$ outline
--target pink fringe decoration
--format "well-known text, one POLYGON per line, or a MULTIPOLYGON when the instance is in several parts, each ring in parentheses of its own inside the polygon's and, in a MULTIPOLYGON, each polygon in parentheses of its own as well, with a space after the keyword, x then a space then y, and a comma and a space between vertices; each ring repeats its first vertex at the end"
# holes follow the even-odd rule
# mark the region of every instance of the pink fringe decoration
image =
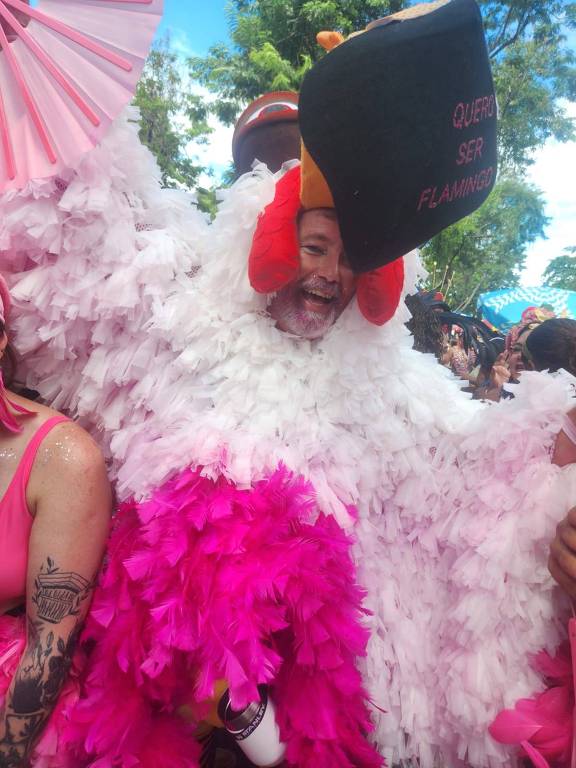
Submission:
POLYGON ((25 416, 34 416, 37 414, 7 399, 2 373, 0 370, 0 425, 12 433, 18 434, 22 432, 22 427, 17 420, 12 410, 19 414, 25 416))
POLYGON ((257 696, 257 684, 268 683, 275 701, 281 733, 288 746, 287 764, 301 768, 375 768, 384 762, 365 738, 371 726, 356 659, 365 653, 368 632, 361 625, 363 593, 356 584, 349 540, 332 518, 317 515, 310 487, 282 468, 249 490, 239 490, 222 478, 214 482, 189 469, 165 485, 145 504, 127 503, 121 508, 109 548, 109 563, 93 606, 85 635, 96 642, 92 655, 86 696, 74 713, 73 749, 77 765, 155 768, 189 768, 198 766, 199 749, 192 728, 174 714, 179 703, 202 702, 211 696, 216 681, 225 678, 229 682, 234 707, 241 707, 257 696))
POLYGON ((569 644, 564 643, 553 658, 545 650, 538 654, 534 660, 534 666, 547 682, 549 686, 546 690, 530 699, 520 699, 513 710, 505 710, 500 712, 490 727, 490 733, 495 740, 504 744, 518 745, 522 755, 529 757, 536 768, 570 768, 571 764, 573 735, 574 691, 571 654, 569 644))

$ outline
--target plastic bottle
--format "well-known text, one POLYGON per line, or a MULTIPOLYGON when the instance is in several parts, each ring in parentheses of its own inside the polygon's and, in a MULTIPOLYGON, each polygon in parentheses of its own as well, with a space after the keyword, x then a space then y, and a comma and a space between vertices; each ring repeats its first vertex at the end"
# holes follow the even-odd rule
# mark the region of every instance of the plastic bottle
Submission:
POLYGON ((279 730, 275 717, 275 706, 269 697, 266 686, 259 686, 260 700, 249 704, 246 708, 239 712, 232 709, 228 689, 220 700, 218 707, 218 714, 228 732, 233 736, 248 759, 256 766, 263 768, 270 768, 278 765, 283 761, 286 750, 285 744, 281 742, 279 730))

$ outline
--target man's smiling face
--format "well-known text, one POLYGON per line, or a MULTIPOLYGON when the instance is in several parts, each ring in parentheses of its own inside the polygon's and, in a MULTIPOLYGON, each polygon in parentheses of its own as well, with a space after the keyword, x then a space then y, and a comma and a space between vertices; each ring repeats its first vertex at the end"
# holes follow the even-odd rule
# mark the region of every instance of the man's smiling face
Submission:
POLYGON ((335 212, 331 209, 320 208, 304 212, 301 216, 298 225, 300 256, 300 270, 297 279, 279 291, 269 304, 269 310, 279 329, 303 338, 312 339, 320 338, 335 322, 354 296, 357 280, 347 261, 335 212))

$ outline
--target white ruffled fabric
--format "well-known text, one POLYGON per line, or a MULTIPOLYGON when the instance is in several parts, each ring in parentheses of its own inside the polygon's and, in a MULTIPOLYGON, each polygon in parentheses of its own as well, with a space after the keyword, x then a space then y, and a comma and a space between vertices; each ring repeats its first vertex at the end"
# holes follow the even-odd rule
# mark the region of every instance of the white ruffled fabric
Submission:
MULTIPOLYGON (((368 605, 374 613, 366 672, 378 707, 377 730, 379 742, 391 763, 416 754, 424 765, 503 766, 514 762, 510 751, 492 741, 486 729, 498 711, 541 689, 541 679, 529 667, 530 656, 543 648, 554 650, 563 636, 569 607, 547 572, 548 547, 558 522, 576 501, 576 471, 573 466, 561 469, 550 464, 549 454, 564 411, 573 406, 573 377, 525 373, 521 385, 513 388, 517 399, 486 408, 461 428, 459 434, 442 439, 429 459, 430 473, 424 480, 415 473, 384 501, 382 516, 374 512, 360 522, 361 579, 371 587, 368 605)), ((457 400, 446 407, 458 408, 457 400)))
MULTIPOLYGON (((418 757, 422 768, 443 765, 503 766, 513 762, 513 754, 491 741, 486 728, 498 711, 540 685, 528 666, 528 654, 556 644, 562 634, 562 611, 546 569, 547 547, 555 526, 576 499, 575 470, 550 466, 550 446, 573 397, 573 380, 567 375, 525 374, 514 401, 487 406, 471 401, 432 356, 415 353, 404 325, 409 316, 404 305, 383 329, 368 325, 353 302, 324 338, 314 343, 292 338, 276 329, 266 313, 266 298, 255 294, 247 279, 247 257, 257 216, 274 195, 274 176, 261 166, 224 193, 216 221, 209 226, 188 195, 161 189, 152 157, 138 144, 135 123, 120 119, 108 139, 63 184, 48 182, 0 201, 0 244, 17 306, 13 322, 29 383, 57 408, 66 409, 94 432, 109 455, 120 498, 144 496, 184 466, 201 467, 208 476, 223 474, 243 488, 262 478, 281 462, 313 483, 321 508, 347 527, 355 526, 360 575, 368 591, 372 637, 365 672, 375 705, 376 741, 390 763, 418 757)), ((407 257, 407 287, 414 285, 419 267, 415 253, 407 257)))
POLYGON ((187 193, 160 188, 160 172, 151 154, 138 142, 138 111, 129 108, 100 147, 88 154, 76 172, 69 172, 65 178, 35 183, 22 192, 1 197, 0 236, 2 270, 14 287, 13 296, 16 306, 11 323, 29 380, 54 407, 78 415, 82 423, 98 431, 106 448, 111 434, 128 420, 142 424, 148 411, 145 395, 139 399, 138 392, 153 367, 160 371, 171 360, 168 343, 145 329, 155 310, 177 283, 175 277, 197 269, 199 259, 197 244, 205 240, 208 224, 187 193), (115 395, 121 390, 131 391, 130 410, 124 409, 125 401, 115 395))

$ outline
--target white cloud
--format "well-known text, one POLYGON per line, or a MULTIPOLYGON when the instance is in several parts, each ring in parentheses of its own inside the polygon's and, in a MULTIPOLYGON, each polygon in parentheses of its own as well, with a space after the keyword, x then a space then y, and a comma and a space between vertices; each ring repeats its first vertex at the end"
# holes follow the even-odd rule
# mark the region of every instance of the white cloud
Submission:
POLYGON ((170 27, 168 31, 171 49, 184 61, 196 54, 192 47, 188 34, 183 29, 170 27))
POLYGON ((209 137, 207 144, 198 144, 193 141, 187 150, 203 164, 212 170, 213 177, 206 175, 200 178, 200 184, 204 186, 210 186, 215 183, 219 183, 224 173, 230 166, 232 162, 232 143, 233 127, 224 125, 211 115, 209 122, 210 126, 213 130, 209 137))
MULTIPOLYGON (((233 126, 225 126, 213 114, 208 117, 208 123, 212 131, 208 136, 206 142, 191 141, 186 148, 187 155, 195 162, 210 169, 211 174, 202 174, 198 181, 199 185, 205 187, 211 187, 220 183, 223 175, 228 169, 232 162, 232 144, 233 126)), ((205 102, 211 103, 218 97, 190 78, 185 60, 186 56, 193 55, 192 51, 185 52, 186 40, 186 33, 182 32, 180 38, 171 37, 171 44, 173 49, 177 50, 179 57, 179 69, 183 91, 187 90, 202 97, 205 102)), ((190 124, 184 114, 180 114, 175 118, 179 125, 183 128, 190 124)))
MULTIPOLYGON (((223 175, 228 169, 232 163, 232 139, 234 128, 223 124, 214 116, 210 115, 208 122, 212 130, 206 143, 191 142, 186 149, 189 155, 211 170, 213 175, 204 174, 200 177, 199 182, 201 186, 211 186, 220 182, 223 175)), ((192 83, 190 87, 193 92, 199 94, 208 102, 212 102, 216 99, 215 95, 196 83, 192 83)))
MULTIPOLYGON (((218 184, 232 163, 232 143, 233 127, 225 126, 214 116, 210 114, 208 122, 212 130, 206 143, 190 142, 186 148, 187 155, 196 162, 210 169, 212 175, 206 174, 201 175, 198 182, 200 186, 211 187, 218 184)), ((217 97, 190 77, 187 62, 188 58, 199 55, 193 49, 187 32, 180 28, 169 27, 165 30, 169 36, 171 49, 177 54, 178 60, 177 66, 180 74, 182 89, 200 95, 205 101, 210 103, 215 101, 217 97)), ((187 118, 182 114, 176 117, 176 121, 184 128, 187 123, 187 118)))
MULTIPOLYGON (((562 143, 550 139, 534 156, 535 160, 528 177, 542 192, 546 204, 545 213, 551 219, 546 231, 547 239, 540 239, 531 245, 528 250, 525 268, 521 276, 521 284, 527 286, 541 284, 543 272, 550 261, 557 256, 562 255, 564 248, 576 245, 576 189, 574 183, 574 174, 576 170, 576 142, 562 143)), ((576 118, 576 103, 565 103, 569 116, 576 118)))

